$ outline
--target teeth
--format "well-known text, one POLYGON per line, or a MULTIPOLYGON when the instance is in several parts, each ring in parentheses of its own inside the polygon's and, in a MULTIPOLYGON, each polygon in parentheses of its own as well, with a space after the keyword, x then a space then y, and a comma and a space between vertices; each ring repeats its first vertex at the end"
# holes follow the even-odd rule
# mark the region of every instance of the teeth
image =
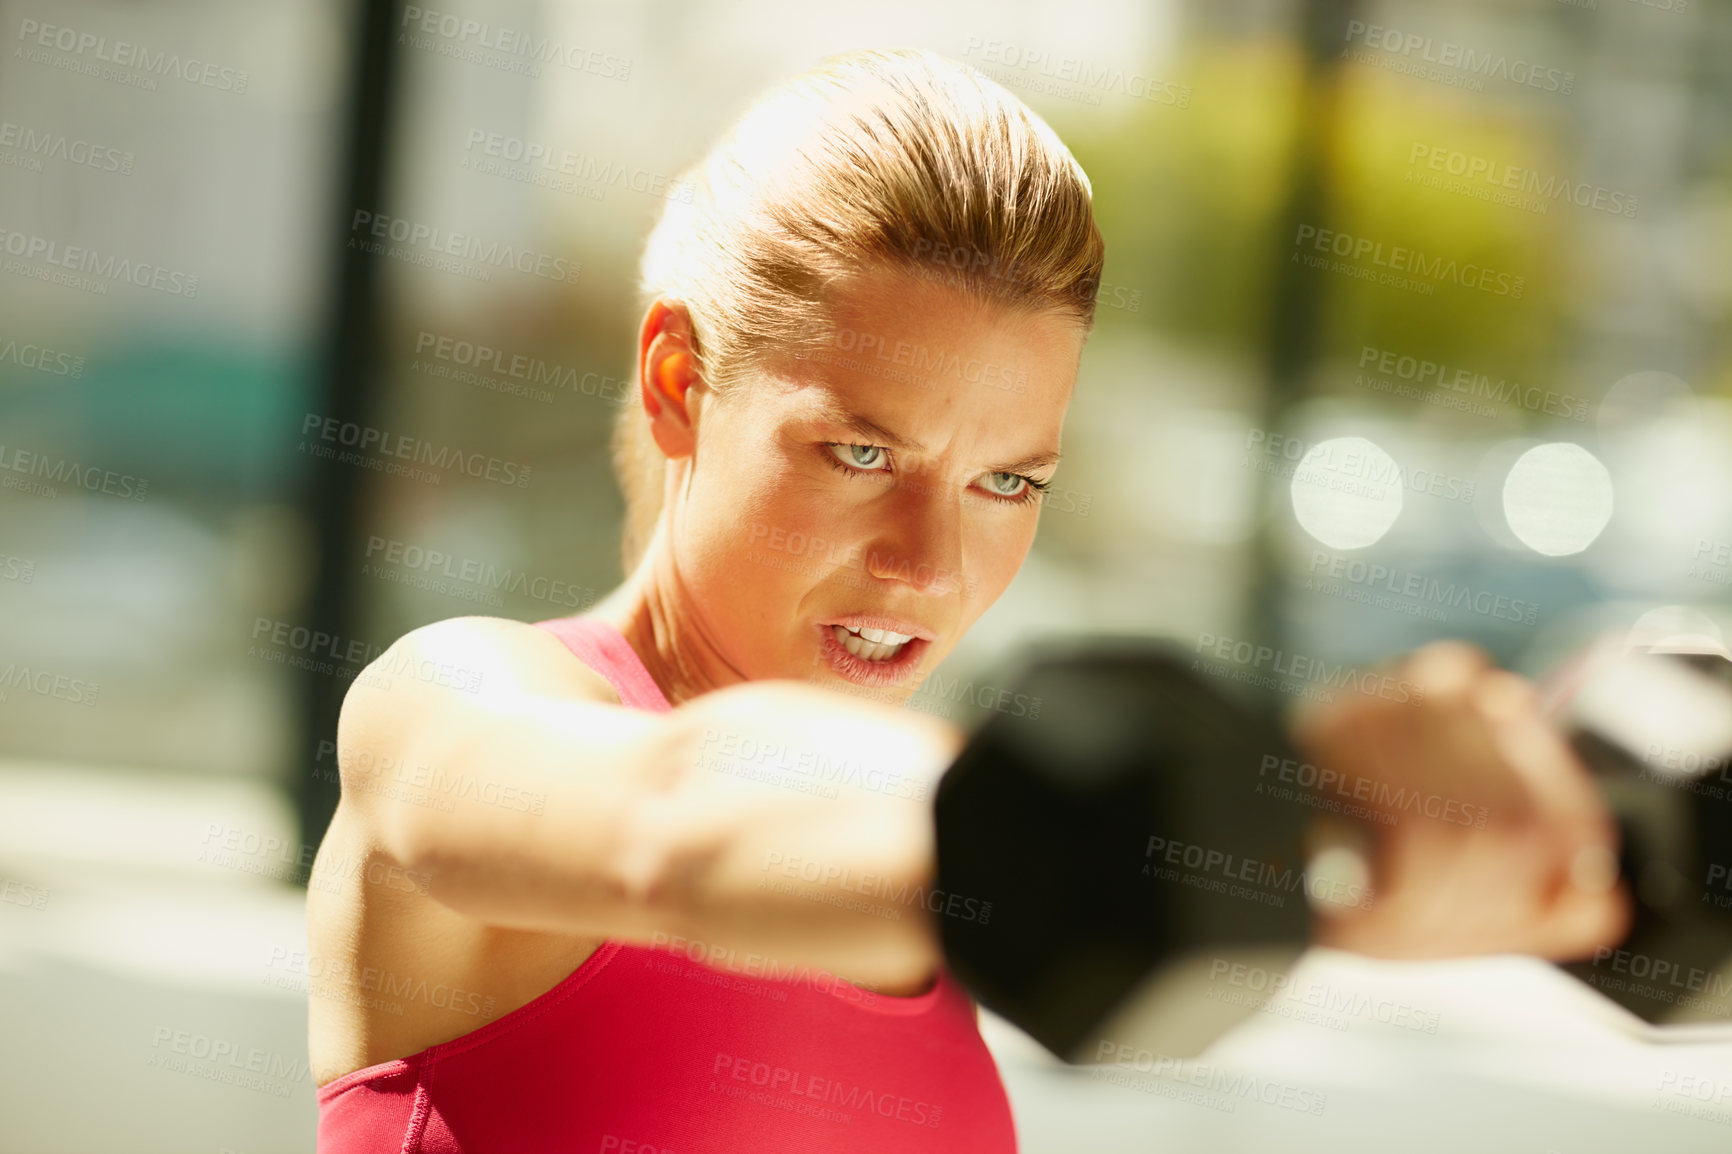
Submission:
POLYGON ((863 635, 866 631, 856 634, 842 625, 833 625, 832 630, 836 639, 848 652, 867 661, 884 661, 893 658, 909 638, 897 634, 878 631, 881 635, 901 639, 893 643, 880 643, 866 639, 863 635))
POLYGON ((903 635, 892 631, 862 627, 854 631, 867 640, 876 643, 891 645, 899 645, 912 639, 912 635, 903 635))

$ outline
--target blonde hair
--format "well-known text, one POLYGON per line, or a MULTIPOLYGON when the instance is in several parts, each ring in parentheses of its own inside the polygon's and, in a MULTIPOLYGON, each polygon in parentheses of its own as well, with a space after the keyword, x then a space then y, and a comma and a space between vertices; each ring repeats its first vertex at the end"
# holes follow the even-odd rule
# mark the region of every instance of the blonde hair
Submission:
MULTIPOLYGON (((690 200, 670 199, 645 245, 639 287, 644 308, 659 295, 684 303, 693 329, 694 364, 709 389, 724 393, 778 356, 825 341, 827 292, 866 270, 886 270, 940 279, 970 296, 1020 309, 1061 311, 1090 331, 1104 253, 1087 176, 1052 130, 1012 94, 971 68, 921 50, 885 50, 840 55, 789 81, 754 104, 703 158, 679 176, 690 200)), ((621 554, 627 574, 636 568, 662 510, 666 459, 655 444, 634 388, 615 419, 612 460, 627 502, 621 554)))

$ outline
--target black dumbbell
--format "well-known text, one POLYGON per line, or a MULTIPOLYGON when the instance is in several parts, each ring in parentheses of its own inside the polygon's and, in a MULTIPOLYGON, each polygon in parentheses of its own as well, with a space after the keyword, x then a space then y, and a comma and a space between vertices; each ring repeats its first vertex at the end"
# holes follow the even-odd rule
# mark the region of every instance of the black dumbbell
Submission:
MULTIPOLYGON (((990 919, 938 918, 948 965, 979 1000, 1067 1061, 1158 967, 1196 952, 1304 945, 1313 903, 1358 904, 1360 883, 1306 869, 1307 834, 1322 809, 1297 796, 1286 769, 1299 762, 1275 719, 1229 697, 1192 669, 1192 657, 1151 639, 1100 637, 1041 643, 1024 652, 1012 681, 1016 693, 1042 698, 1040 715, 993 714, 974 734, 940 783, 935 800, 938 889, 991 903, 990 919)), ((1626 949, 1661 940, 1674 957, 1732 953, 1732 912, 1704 897, 1713 858, 1732 865, 1732 800, 1647 773, 1653 745, 1688 751, 1672 759, 1724 766, 1705 751, 1723 730, 1707 725, 1708 737, 1679 735, 1661 719, 1639 717, 1643 684, 1653 693, 1678 692, 1681 677, 1710 685, 1704 660, 1656 658, 1603 663, 1576 680, 1587 688, 1562 696, 1573 741, 1596 772, 1623 832, 1623 868, 1644 910, 1626 949)), ((1732 696, 1722 687, 1695 708, 1732 711, 1732 696)))
POLYGON ((1620 831, 1620 872, 1633 898, 1634 923, 1622 943, 1564 968, 1649 1022, 1667 1021, 1694 995, 1713 1017, 1732 1016, 1732 984, 1714 974, 1732 952, 1732 665, 1723 651, 1684 651, 1675 646, 1627 654, 1614 642, 1593 648, 1558 680, 1565 682, 1553 704, 1579 756, 1590 767, 1620 831))
POLYGON ((1159 964, 1199 945, 1302 941, 1308 925, 1300 848, 1308 811, 1254 791, 1260 765, 1292 756, 1277 727, 1228 699, 1192 673, 1185 658, 1152 640, 1087 638, 1039 645, 1023 656, 1014 692, 1042 699, 1039 717, 995 714, 976 731, 939 784, 935 799, 938 889, 992 902, 990 921, 939 918, 948 965, 983 1005, 1019 1026, 1057 1055, 1066 1057, 1159 964), (1172 856, 1197 863, 1184 876, 1242 886, 1250 898, 1168 878, 1172 856))

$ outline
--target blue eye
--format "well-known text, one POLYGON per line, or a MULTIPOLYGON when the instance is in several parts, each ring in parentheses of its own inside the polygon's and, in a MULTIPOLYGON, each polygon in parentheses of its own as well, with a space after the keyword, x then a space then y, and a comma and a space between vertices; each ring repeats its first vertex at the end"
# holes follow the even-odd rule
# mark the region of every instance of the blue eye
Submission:
POLYGON ((880 446, 833 443, 828 447, 837 458, 847 464, 859 469, 870 471, 883 471, 878 467, 887 460, 888 451, 880 446), (838 449, 845 450, 845 454, 835 453, 838 449))
MULTIPOLYGON (((889 450, 881 446, 840 443, 825 443, 826 460, 846 477, 868 472, 889 472, 886 468, 878 467, 889 463, 889 450)), ((986 475, 989 479, 983 491, 995 500, 1011 504, 1028 504, 1038 502, 1050 484, 1021 474, 1006 472, 995 472, 986 475), (1009 488, 1000 488, 998 478, 1007 479, 1009 488)))

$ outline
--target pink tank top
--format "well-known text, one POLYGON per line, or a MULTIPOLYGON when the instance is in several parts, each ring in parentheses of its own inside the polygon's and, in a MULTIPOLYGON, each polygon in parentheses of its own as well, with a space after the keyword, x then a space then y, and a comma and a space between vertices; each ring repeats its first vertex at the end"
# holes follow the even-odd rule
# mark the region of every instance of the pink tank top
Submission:
MULTIPOLYGON (((1014 1154, 1016 1142, 1008 1100, 966 994, 947 971, 926 994, 903 998, 878 995, 821 971, 788 967, 766 976, 761 958, 711 952, 675 942, 644 948, 610 940, 550 991, 488 1025, 410 1056, 354 1071, 317 1090, 319 1154, 476 1154, 792 1154, 896 1151, 911 1154, 1014 1154)), ((623 635, 599 618, 581 616, 538 623, 614 686, 625 706, 666 712, 671 707, 623 635)))

